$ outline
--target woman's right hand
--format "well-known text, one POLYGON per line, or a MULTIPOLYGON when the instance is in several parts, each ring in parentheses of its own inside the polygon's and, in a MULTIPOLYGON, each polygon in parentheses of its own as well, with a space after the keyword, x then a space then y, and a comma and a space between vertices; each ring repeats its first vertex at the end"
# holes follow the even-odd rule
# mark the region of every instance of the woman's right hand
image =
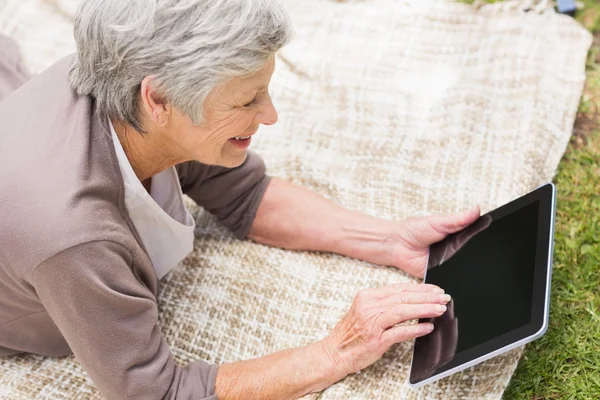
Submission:
POLYGON ((394 284, 388 286, 360 291, 356 296, 350 309, 329 335, 323 342, 325 348, 335 367, 336 380, 340 379, 349 374, 357 372, 369 366, 379 359, 394 344, 413 339, 430 333, 434 326, 430 323, 423 323, 408 325, 397 325, 404 322, 420 318, 438 317, 446 311, 446 305, 450 300, 450 296, 437 286, 426 284, 394 284))

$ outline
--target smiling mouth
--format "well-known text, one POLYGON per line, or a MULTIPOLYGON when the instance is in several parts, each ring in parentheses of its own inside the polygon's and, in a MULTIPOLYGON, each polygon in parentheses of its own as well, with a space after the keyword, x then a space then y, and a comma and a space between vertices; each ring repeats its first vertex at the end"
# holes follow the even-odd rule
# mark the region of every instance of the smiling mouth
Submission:
POLYGON ((252 138, 255 132, 253 134, 246 136, 237 136, 229 139, 228 141, 233 145, 239 148, 244 149, 248 148, 251 142, 252 138))
POLYGON ((257 133, 258 129, 257 128, 254 132, 249 135, 245 136, 236 136, 230 139, 231 140, 245 140, 250 139, 253 135, 257 133))

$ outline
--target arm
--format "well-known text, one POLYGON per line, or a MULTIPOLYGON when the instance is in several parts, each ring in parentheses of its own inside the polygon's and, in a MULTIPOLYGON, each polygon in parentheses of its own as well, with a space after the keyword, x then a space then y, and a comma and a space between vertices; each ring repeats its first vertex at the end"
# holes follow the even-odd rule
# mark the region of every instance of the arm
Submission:
POLYGON ((330 335, 321 341, 301 349, 287 350, 254 360, 222 365, 217 373, 216 390, 219 400, 266 399, 272 400, 297 398, 309 393, 322 390, 351 373, 357 372, 378 360, 393 344, 412 339, 429 333, 433 327, 430 323, 407 325, 400 323, 414 319, 440 316, 446 309, 445 305, 449 299, 441 294, 441 289, 431 285, 415 285, 397 284, 380 288, 363 290, 356 297, 350 309, 333 330, 330 335))
POLYGON ((32 276, 32 283, 47 311, 67 341, 76 358, 83 366, 104 397, 111 399, 153 399, 190 400, 285 399, 296 398, 308 393, 322 390, 346 375, 373 363, 394 343, 427 333, 425 324, 395 327, 382 336, 386 329, 408 319, 440 314, 434 308, 441 300, 431 285, 397 285, 377 290, 363 291, 347 315, 327 338, 301 348, 286 350, 256 359, 217 366, 198 361, 183 367, 176 364, 157 324, 158 310, 152 294, 131 271, 132 258, 125 248, 113 242, 102 241, 79 245, 58 254, 38 266, 32 276), (377 321, 388 321, 381 326, 377 321), (368 344, 377 337, 377 343, 368 344))
POLYGON ((377 264, 395 266, 414 276, 423 277, 430 245, 441 240, 451 233, 459 231, 477 220, 480 214, 479 207, 457 214, 409 219, 405 221, 389 221, 346 209, 307 189, 279 179, 267 177, 264 162, 257 154, 249 151, 246 161, 239 167, 230 169, 193 162, 184 163, 177 166, 183 192, 214 215, 240 239, 249 238, 263 244, 290 249, 332 252, 377 264))
POLYGON ((308 189, 277 178, 273 178, 265 193, 248 236, 251 239, 260 243, 289 249, 334 252, 354 258, 376 260, 381 264, 389 262, 388 251, 389 243, 384 240, 397 228, 397 223, 380 219, 341 207, 308 189))
POLYGON ((216 385, 216 393, 219 400, 264 399, 274 400, 279 399, 292 399, 299 398, 310 393, 321 391, 342 378, 346 375, 333 363, 325 340, 303 347, 285 350, 255 359, 227 364, 220 366, 217 376, 216 385))
POLYGON ((131 271, 132 258, 125 248, 115 243, 106 241, 83 244, 59 253, 38 266, 33 274, 32 282, 45 308, 64 336, 75 356, 106 399, 150 400, 155 399, 192 400, 240 399, 289 399, 322 389, 345 376, 335 369, 326 351, 325 341, 315 342, 304 347, 282 351, 256 359, 217 366, 197 361, 184 367, 177 365, 159 329, 157 304, 152 294, 131 271))

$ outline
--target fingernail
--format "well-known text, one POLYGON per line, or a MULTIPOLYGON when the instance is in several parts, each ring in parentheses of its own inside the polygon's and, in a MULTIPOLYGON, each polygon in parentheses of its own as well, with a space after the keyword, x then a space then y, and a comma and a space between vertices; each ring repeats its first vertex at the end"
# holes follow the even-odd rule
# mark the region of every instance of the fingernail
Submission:
POLYGON ((439 296, 440 301, 445 302, 449 302, 451 300, 451 296, 448 294, 443 294, 439 296))
POLYGON ((434 293, 438 293, 442 294, 446 292, 443 289, 439 288, 434 288, 433 291, 434 293))
POLYGON ((435 308, 435 310, 442 313, 446 311, 447 309, 448 308, 444 305, 436 305, 435 308))
POLYGON ((427 331, 430 332, 434 329, 434 325, 432 324, 428 324, 426 328, 427 331))

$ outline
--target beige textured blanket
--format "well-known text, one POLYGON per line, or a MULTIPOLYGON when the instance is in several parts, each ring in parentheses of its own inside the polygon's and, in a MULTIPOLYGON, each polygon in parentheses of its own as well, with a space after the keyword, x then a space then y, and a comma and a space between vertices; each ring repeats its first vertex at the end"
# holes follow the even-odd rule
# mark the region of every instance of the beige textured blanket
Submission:
MULTIPOLYGON (((280 123, 262 130, 253 146, 264 156, 270 173, 306 186, 347 207, 388 219, 455 211, 479 203, 485 212, 552 179, 570 136, 584 79, 585 56, 591 41, 589 34, 568 17, 558 15, 543 2, 509 2, 479 8, 440 0, 367 0, 361 1, 287 0, 297 30, 296 40, 281 52, 271 91, 280 112, 280 123)), ((399 271, 334 255, 280 250, 234 239, 209 216, 196 208, 198 223, 196 251, 164 279, 159 299, 160 324, 177 359, 183 364, 199 358, 218 363, 255 357, 324 337, 348 308, 357 290, 410 279, 399 271)), ((394 346, 378 363, 309 398, 335 399, 500 399, 522 352, 518 349, 414 392, 406 383, 413 343, 394 346)), ((73 49, 69 16, 78 0, 55 0, 62 12, 38 0, 0 0, 0 31, 18 39, 29 67, 37 72, 73 49)), ((0 360, 0 399, 30 399, 101 398, 90 380, 74 358, 52 359, 36 356, 19 356, 0 360)))

